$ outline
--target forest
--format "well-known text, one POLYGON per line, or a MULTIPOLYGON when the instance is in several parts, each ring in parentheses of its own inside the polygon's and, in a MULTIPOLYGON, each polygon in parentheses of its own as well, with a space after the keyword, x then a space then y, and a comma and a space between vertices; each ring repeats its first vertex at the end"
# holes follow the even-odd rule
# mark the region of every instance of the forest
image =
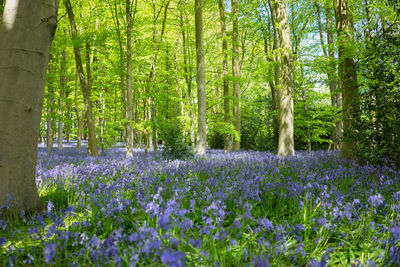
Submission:
POLYGON ((0 0, 0 266, 368 266, 400 266, 400 2, 395 0, 17 0, 0 0))

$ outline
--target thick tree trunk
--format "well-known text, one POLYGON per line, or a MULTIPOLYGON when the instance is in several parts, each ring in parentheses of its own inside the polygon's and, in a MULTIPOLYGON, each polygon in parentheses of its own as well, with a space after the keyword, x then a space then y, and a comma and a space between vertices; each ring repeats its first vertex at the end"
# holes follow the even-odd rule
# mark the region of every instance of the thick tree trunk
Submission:
POLYGON ((133 122, 133 109, 132 102, 133 98, 132 85, 132 35, 131 37, 133 23, 132 19, 132 15, 131 0, 126 0, 126 14, 127 32, 126 30, 127 36, 127 93, 127 119, 128 121, 126 129, 127 129, 126 144, 126 157, 133 157, 133 130, 132 126, 133 122))
MULTIPOLYGON (((233 94, 234 98, 233 109, 234 123, 235 129, 240 135, 241 127, 241 113, 240 100, 241 96, 240 87, 238 80, 236 80, 240 77, 239 70, 239 55, 238 32, 238 21, 237 0, 231 0, 233 19, 233 30, 232 34, 233 50, 233 57, 232 68, 234 79, 235 77, 234 83, 233 94)), ((240 151, 240 140, 234 137, 233 141, 232 150, 235 151, 240 151)))
POLYGON ((48 84, 47 111, 47 142, 47 154, 50 155, 52 151, 53 146, 54 122, 53 114, 54 98, 54 97, 53 76, 52 78, 53 72, 52 55, 50 54, 49 62, 48 67, 48 72, 49 76, 48 80, 48 84))
POLYGON ((22 209, 26 211, 39 210, 42 205, 38 195, 35 179, 35 172, 37 156, 37 149, 39 133, 47 66, 51 44, 57 25, 57 14, 58 6, 56 0, 31 0, 29 1, 7 1, 0 28, 0 124, 5 127, 0 127, 0 206, 6 206, 10 196, 15 199, 10 201, 16 205, 17 212, 22 209))
POLYGON ((202 5, 201 0, 195 0, 195 17, 196 39, 197 68, 197 76, 198 98, 198 140, 199 140, 198 144, 197 153, 201 155, 206 153, 206 145, 207 147, 206 139, 207 135, 206 122, 206 104, 205 81, 205 67, 204 58, 203 35, 202 10, 202 5))
MULTIPOLYGON (((219 9, 221 24, 222 47, 223 60, 222 63, 223 87, 223 92, 224 114, 224 121, 226 124, 230 124, 230 116, 229 112, 230 112, 229 89, 229 81, 227 76, 228 74, 228 55, 227 51, 228 43, 227 45, 226 26, 225 13, 224 4, 224 0, 219 0, 219 9)), ((224 153, 230 152, 230 137, 229 133, 224 133, 224 153)))
POLYGON ((290 28, 288 20, 286 5, 284 0, 276 0, 274 3, 274 9, 278 26, 280 39, 279 40, 281 51, 281 83, 279 87, 279 132, 278 155, 283 156, 289 156, 294 155, 294 116, 293 111, 294 107, 293 98, 293 69, 292 48, 290 32, 290 28))
POLYGON ((359 120, 360 114, 360 103, 357 82, 356 64, 352 54, 353 36, 353 25, 350 16, 349 8, 347 0, 333 0, 334 6, 336 22, 336 26, 338 34, 339 66, 339 70, 341 82, 341 87, 343 102, 343 141, 340 153, 341 156, 349 159, 356 159, 356 144, 355 140, 356 136, 356 132, 355 123, 359 120))
MULTIPOLYGON (((97 145, 96 136, 95 125, 93 121, 92 110, 92 103, 90 97, 91 93, 90 88, 85 78, 80 52, 80 48, 76 42, 74 42, 74 50, 77 72, 78 70, 79 77, 82 87, 84 99, 85 107, 85 112, 89 134, 89 142, 88 146, 92 156, 98 156, 98 149, 97 145)), ((72 38, 75 39, 77 38, 77 31, 73 12, 70 0, 66 0, 65 4, 70 21, 71 25, 71 30, 72 38)))

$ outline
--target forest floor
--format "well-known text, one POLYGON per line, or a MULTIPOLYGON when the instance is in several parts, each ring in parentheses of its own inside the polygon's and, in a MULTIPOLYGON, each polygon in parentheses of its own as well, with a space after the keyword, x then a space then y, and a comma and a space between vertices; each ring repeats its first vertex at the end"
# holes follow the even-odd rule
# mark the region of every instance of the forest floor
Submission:
POLYGON ((17 265, 26 266, 52 264, 59 266, 161 266, 270 266, 376 266, 400 264, 400 172, 381 166, 361 166, 338 157, 336 152, 317 151, 310 154, 299 152, 292 158, 280 158, 269 152, 242 152, 225 154, 221 151, 211 150, 204 156, 198 156, 185 160, 165 160, 160 154, 146 153, 142 150, 134 150, 134 158, 126 159, 124 148, 108 149, 101 157, 93 158, 69 145, 59 152, 56 147, 50 156, 46 155, 45 148, 40 147, 36 174, 39 191, 45 210, 32 216, 21 214, 0 222, 0 266, 17 265))

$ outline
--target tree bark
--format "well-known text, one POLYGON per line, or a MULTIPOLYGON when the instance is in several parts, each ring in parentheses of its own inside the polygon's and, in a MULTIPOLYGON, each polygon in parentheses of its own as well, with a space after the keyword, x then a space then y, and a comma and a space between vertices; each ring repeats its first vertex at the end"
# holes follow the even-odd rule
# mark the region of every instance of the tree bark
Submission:
MULTIPOLYGON (((98 156, 98 150, 96 138, 95 125, 93 121, 92 110, 92 103, 90 97, 91 93, 90 88, 86 80, 84 72, 80 53, 80 49, 77 43, 73 41, 74 45, 74 50, 77 72, 78 70, 79 77, 82 87, 83 94, 84 98, 86 118, 89 132, 89 144, 90 152, 92 156, 98 156)), ((70 22, 71 26, 71 30, 72 38, 75 39, 77 38, 77 31, 73 12, 70 0, 66 0, 65 4, 70 22)))
MULTIPOLYGON (((329 86, 331 94, 331 103, 336 109, 338 114, 342 107, 342 95, 337 92, 337 79, 336 66, 334 46, 334 42, 333 33, 334 33, 332 25, 332 17, 331 8, 326 8, 327 28, 327 37, 328 51, 329 65, 328 74, 329 86)), ((343 131, 343 121, 341 120, 339 115, 336 115, 334 121, 335 119, 335 124, 332 135, 333 147, 334 150, 340 150, 342 145, 343 131)))
MULTIPOLYGON (((219 10, 221 25, 222 46, 223 62, 222 60, 223 89, 224 117, 224 121, 228 126, 230 123, 230 116, 229 112, 230 112, 229 89, 229 81, 227 76, 228 74, 228 57, 227 48, 228 48, 226 32, 226 24, 225 15, 224 2, 223 0, 219 0, 219 10)), ((229 133, 224 133, 224 153, 230 152, 230 137, 229 133)))
MULTIPOLYGON (((233 75, 235 79, 234 82, 234 86, 233 90, 234 96, 233 110, 234 122, 235 129, 240 136, 241 126, 241 113, 240 100, 241 96, 240 87, 239 83, 237 79, 238 79, 240 75, 239 64, 239 55, 238 32, 238 21, 237 0, 231 0, 233 19, 233 30, 232 34, 233 50, 233 60, 232 65, 233 75)), ((234 137, 233 139, 232 150, 235 151, 240 151, 240 140, 234 137)))
POLYGON ((184 65, 185 79, 187 86, 189 105, 190 128, 190 139, 192 147, 195 145, 194 122, 193 102, 192 99, 192 69, 188 62, 188 57, 190 57, 190 51, 187 46, 186 41, 186 35, 184 29, 184 25, 183 16, 182 13, 180 17, 181 23, 182 30, 181 28, 182 36, 182 44, 184 60, 184 65))
POLYGON ((79 75, 77 70, 76 69, 75 82, 75 110, 76 114, 77 132, 77 150, 80 151, 81 149, 81 141, 83 124, 82 120, 82 116, 80 116, 79 109, 78 95, 79 81, 79 75))
POLYGON ((205 81, 205 71, 203 39, 203 34, 202 11, 202 5, 201 0, 195 0, 195 17, 196 39, 196 44, 197 66, 197 76, 198 98, 198 140, 199 140, 198 144, 197 153, 201 155, 206 153, 206 145, 207 147, 206 139, 207 135, 206 122, 206 104, 205 81))
POLYGON ((66 79, 65 74, 66 57, 66 53, 64 49, 62 52, 62 57, 60 65, 60 97, 58 100, 59 111, 58 130, 58 150, 62 150, 63 148, 63 103, 65 96, 66 79))
POLYGON ((41 209, 42 205, 38 195, 35 179, 35 172, 37 156, 37 150, 47 65, 51 45, 57 24, 57 16, 58 6, 56 0, 31 0, 29 1, 7 1, 0 28, 0 124, 5 127, 0 127, 0 206, 7 206, 7 201, 11 195, 15 199, 10 201, 16 205, 17 215, 20 210, 30 211, 41 209))
MULTIPOLYGON (((113 15, 117 28, 117 33, 119 48, 119 54, 120 64, 119 73, 120 77, 121 95, 121 99, 123 106, 123 117, 124 121, 127 120, 127 109, 126 107, 127 103, 126 94, 125 79, 123 67, 125 65, 123 56, 124 56, 122 41, 121 35, 120 24, 118 16, 117 5, 117 0, 115 0, 114 5, 114 9, 113 14, 115 15, 115 19, 113 15)), ((122 135, 123 135, 122 139, 126 142, 127 124, 125 121, 123 124, 123 131, 122 135)))
POLYGON ((48 80, 48 84, 47 89, 48 87, 47 108, 47 139, 47 154, 50 155, 52 151, 54 138, 53 140, 54 130, 54 120, 53 115, 54 97, 53 76, 52 78, 53 72, 52 56, 50 53, 50 56, 48 66, 48 73, 49 75, 48 80))
POLYGON ((357 82, 356 64, 352 54, 352 47, 354 39, 353 34, 353 25, 350 16, 349 6, 347 0, 333 0, 336 22, 336 27, 338 34, 339 66, 339 70, 341 82, 341 87, 343 102, 343 141, 340 153, 341 156, 349 159, 356 159, 356 144, 355 140, 356 136, 356 131, 355 124, 359 120, 360 114, 360 103, 357 82))
POLYGON ((127 122, 126 151, 126 157, 133 157, 133 130, 132 126, 133 122, 133 111, 132 102, 133 98, 132 85, 132 35, 131 37, 133 22, 132 17, 132 13, 131 0, 126 0, 126 16, 127 32, 126 30, 127 38, 127 96, 127 116, 128 124, 127 122))
POLYGON ((286 5, 284 0, 276 0, 274 3, 274 9, 279 31, 279 40, 281 51, 281 82, 279 88, 279 131, 278 154, 280 156, 289 156, 294 155, 294 116, 293 111, 294 107, 293 98, 293 69, 292 46, 290 32, 290 28, 288 20, 286 5))

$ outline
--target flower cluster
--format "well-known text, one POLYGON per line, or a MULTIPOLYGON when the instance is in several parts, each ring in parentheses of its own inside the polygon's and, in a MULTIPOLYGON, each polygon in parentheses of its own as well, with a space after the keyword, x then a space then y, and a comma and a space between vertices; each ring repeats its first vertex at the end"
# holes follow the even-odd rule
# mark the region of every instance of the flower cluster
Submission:
POLYGON ((124 150, 120 148, 109 149, 99 158, 92 158, 71 148, 66 148, 61 152, 56 151, 48 157, 40 148, 36 176, 41 198, 44 203, 44 211, 33 216, 21 213, 20 220, 0 221, 0 265, 99 265, 132 266, 156 263, 168 266, 235 266, 244 265, 265 266, 276 265, 313 266, 362 264, 368 266, 387 264, 400 264, 400 201, 400 172, 386 167, 376 166, 362 166, 339 158, 335 152, 298 153, 294 157, 283 159, 266 152, 245 152, 225 154, 221 151, 212 150, 205 156, 191 158, 187 160, 164 160, 157 155, 136 150, 133 158, 126 159, 124 150))

